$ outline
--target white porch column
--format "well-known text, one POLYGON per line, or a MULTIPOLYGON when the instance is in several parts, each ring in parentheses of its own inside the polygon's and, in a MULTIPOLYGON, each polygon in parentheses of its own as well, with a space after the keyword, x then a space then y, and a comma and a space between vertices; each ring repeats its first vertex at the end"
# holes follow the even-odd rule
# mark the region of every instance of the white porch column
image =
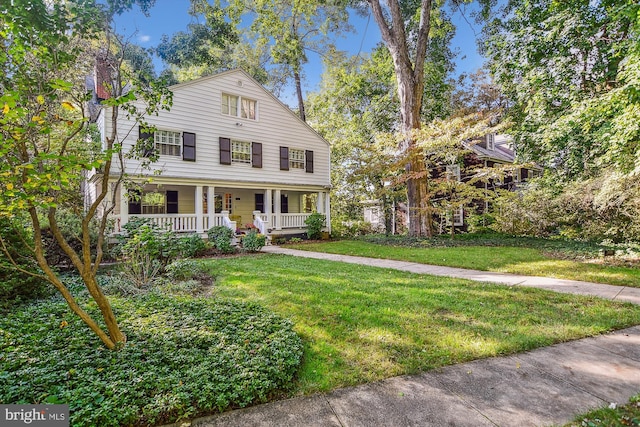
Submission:
POLYGON ((198 184, 195 188, 195 202, 196 224, 196 232, 199 234, 203 232, 203 186, 198 184))
POLYGON ((122 184, 119 185, 120 199, 119 197, 120 203, 120 217, 119 224, 116 224, 116 231, 119 232, 121 231, 123 226, 128 222, 129 215, 128 210, 128 200, 126 196, 126 190, 122 184))
POLYGON ((324 192, 319 191, 317 194, 316 207, 316 211, 319 213, 324 213, 324 199, 323 201, 324 192))
POLYGON ((264 207, 267 221, 269 225, 269 228, 272 228, 274 224, 273 212, 272 211, 273 199, 272 190, 268 188, 265 192, 265 202, 264 200, 265 205, 264 207))
POLYGON ((325 223, 326 226, 328 231, 331 232, 331 225, 330 204, 330 194, 328 191, 324 193, 325 199, 325 211, 324 213, 326 218, 325 223))
POLYGON ((274 222, 275 228, 276 230, 280 230, 282 229, 281 224, 281 192, 280 188, 275 190, 274 211, 274 222))
POLYGON ((215 223, 215 188, 212 186, 207 186, 207 213, 209 221, 208 224, 208 228, 214 227, 215 223))

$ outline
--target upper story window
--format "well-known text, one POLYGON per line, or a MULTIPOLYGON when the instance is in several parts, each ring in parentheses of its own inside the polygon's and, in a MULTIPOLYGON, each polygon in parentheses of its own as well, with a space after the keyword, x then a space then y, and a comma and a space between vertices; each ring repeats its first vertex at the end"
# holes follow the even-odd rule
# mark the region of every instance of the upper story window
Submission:
POLYGON ((289 165, 290 169, 298 169, 305 170, 305 154, 304 150, 294 149, 289 148, 289 165))
POLYGON ((226 115, 230 115, 235 117, 238 116, 238 96, 231 95, 227 94, 222 94, 222 113, 226 115))
POLYGON ((222 114, 234 117, 239 117, 247 119, 256 120, 257 114, 257 102, 251 99, 235 95, 222 93, 222 103, 221 108, 222 114))
POLYGON ((154 140, 156 149, 160 155, 176 156, 180 156, 181 146, 180 132, 169 131, 163 130, 157 130, 154 134, 154 140))
POLYGON ((231 159, 233 163, 242 163, 251 164, 251 143, 249 142, 231 140, 231 159))
POLYGON ((311 150, 303 150, 291 148, 284 146, 280 146, 280 170, 288 170, 292 169, 303 170, 308 173, 314 173, 314 152, 311 150))
POLYGON ((490 133, 486 135, 486 148, 489 150, 495 150, 495 133, 490 133))

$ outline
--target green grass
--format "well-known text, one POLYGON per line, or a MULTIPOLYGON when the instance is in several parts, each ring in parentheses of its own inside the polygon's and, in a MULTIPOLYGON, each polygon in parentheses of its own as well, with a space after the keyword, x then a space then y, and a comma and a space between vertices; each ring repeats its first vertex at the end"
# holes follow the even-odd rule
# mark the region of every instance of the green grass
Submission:
POLYGON ((576 417, 574 421, 565 424, 565 427, 601 427, 624 426, 631 426, 636 427, 640 426, 640 395, 636 395, 630 399, 628 403, 623 405, 618 405, 615 407, 605 407, 594 410, 576 417))
POLYGON ((554 293, 535 289, 523 289, 454 279, 413 274, 400 271, 334 262, 273 255, 253 256, 206 261, 217 278, 215 296, 256 302, 293 321, 297 332, 302 336, 305 348, 302 368, 299 372, 295 392, 302 393, 330 390, 336 387, 359 384, 397 375, 420 372, 442 366, 481 358, 518 352, 629 326, 640 323, 640 307, 606 301, 597 298, 554 293))
MULTIPOLYGON (((287 246, 295 249, 407 261, 419 263, 473 269, 487 271, 541 276, 626 286, 640 287, 640 268, 623 267, 595 264, 566 259, 559 259, 538 248, 494 245, 488 246, 416 247, 373 243, 362 241, 343 240, 319 243, 307 243, 287 246)), ((556 247, 556 251, 562 251, 556 247)))

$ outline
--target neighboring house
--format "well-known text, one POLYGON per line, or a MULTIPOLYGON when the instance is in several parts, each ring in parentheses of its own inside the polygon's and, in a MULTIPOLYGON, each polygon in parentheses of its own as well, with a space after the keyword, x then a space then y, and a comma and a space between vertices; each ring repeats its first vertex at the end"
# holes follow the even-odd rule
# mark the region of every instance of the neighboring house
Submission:
MULTIPOLYGON (((181 232, 203 233, 212 226, 223 225, 233 229, 243 229, 252 223, 264 234, 271 236, 302 233, 306 228, 305 221, 314 210, 325 215, 328 228, 330 223, 330 144, 243 70, 233 70, 170 87, 173 94, 173 105, 170 111, 163 111, 146 119, 157 131, 150 133, 120 113, 118 120, 118 133, 125 136, 122 149, 127 153, 139 140, 148 140, 159 155, 159 159, 151 164, 152 170, 143 171, 140 160, 125 159, 125 171, 131 178, 151 181, 144 184, 141 191, 129 194, 120 187, 116 191, 116 204, 113 214, 116 233, 133 217, 149 218, 156 224, 181 232)), ((103 138, 110 123, 111 108, 102 108, 96 120, 103 138)), ((94 174, 88 181, 89 195, 102 178, 101 174, 94 174)), ((105 177, 114 183, 120 170, 114 169, 113 176, 105 177)))
MULTIPOLYGON (((478 140, 471 141, 465 145, 469 151, 464 160, 464 167, 478 167, 491 168, 503 165, 511 165, 515 163, 515 153, 507 135, 490 133, 478 140)), ((507 174, 497 182, 491 182, 491 188, 500 188, 515 191, 519 185, 540 174, 541 168, 533 168, 516 168, 513 173, 507 174)), ((364 205, 364 220, 375 226, 380 222, 380 205, 375 201, 367 201, 364 205)), ((444 173, 458 181, 464 178, 461 174, 461 167, 457 164, 445 166, 437 171, 436 175, 444 173)), ((453 215, 454 226, 459 227, 465 226, 465 215, 472 210, 461 208, 453 215)), ((485 212, 490 208, 488 202, 484 201, 480 204, 476 204, 476 211, 485 212)), ((450 224, 450 219, 446 218, 444 222, 450 224)), ((484 185, 489 187, 489 183, 484 185)))
MULTIPOLYGON (((509 135, 490 133, 478 140, 474 140, 465 146, 472 152, 464 158, 464 167, 478 167, 491 168, 512 165, 515 163, 516 154, 514 150, 509 135)), ((517 167, 510 172, 504 174, 501 178, 490 183, 479 184, 490 190, 502 189, 514 191, 529 179, 539 175, 542 169, 535 167, 531 168, 517 167)), ((465 226, 465 214, 473 209, 461 209, 454 216, 454 226, 465 226)), ((488 212, 490 207, 489 201, 484 201, 476 203, 476 213, 488 212)), ((453 171, 459 181, 461 178, 459 165, 455 165, 458 171, 453 171)), ((450 165, 446 168, 450 171, 450 165)))

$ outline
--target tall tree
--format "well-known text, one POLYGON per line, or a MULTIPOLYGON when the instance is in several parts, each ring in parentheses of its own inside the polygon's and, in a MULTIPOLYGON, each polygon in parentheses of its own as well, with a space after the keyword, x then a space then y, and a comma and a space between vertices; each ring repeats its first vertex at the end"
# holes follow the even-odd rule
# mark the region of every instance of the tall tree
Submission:
MULTIPOLYGON (((406 153, 414 152, 415 140, 411 135, 421 127, 421 114, 423 114, 424 100, 425 79, 431 77, 424 71, 431 71, 427 63, 430 39, 434 32, 433 22, 441 18, 444 0, 423 0, 414 2, 394 0, 387 0, 383 3, 379 0, 366 0, 380 29, 383 40, 389 51, 393 61, 400 107, 400 132, 404 135, 399 148, 406 153)), ((425 169, 425 160, 421 155, 407 156, 407 162, 405 166, 409 214, 409 233, 414 236, 432 236, 432 219, 426 196, 428 175, 425 169)))
POLYGON ((489 22, 483 44, 493 75, 512 104, 510 115, 515 125, 513 131, 518 152, 529 159, 544 162, 555 167, 567 178, 597 175, 603 166, 612 165, 632 170, 637 158, 638 131, 637 120, 638 100, 637 94, 639 77, 637 71, 639 36, 638 16, 640 8, 636 0, 569 0, 563 1, 544 0, 533 2, 507 1, 500 17, 489 22))
MULTIPOLYGON (((52 2, 45 0, 14 0, 11 6, 3 6, 0 15, 0 62, 3 72, 0 77, 0 177, 0 216, 9 220, 15 226, 21 226, 20 220, 26 220, 32 239, 24 241, 41 271, 21 269, 24 273, 39 276, 51 283, 62 295, 73 312, 77 314, 109 349, 120 348, 126 340, 108 301, 95 279, 103 255, 102 248, 108 223, 107 216, 113 208, 114 200, 108 200, 111 192, 106 180, 98 187, 95 201, 83 211, 77 197, 86 174, 95 169, 107 176, 111 171, 112 162, 122 160, 117 127, 113 126, 103 144, 92 144, 87 106, 86 76, 92 74, 97 57, 102 67, 97 77, 103 85, 101 95, 112 109, 114 125, 120 111, 139 118, 154 111, 167 100, 166 93, 151 79, 141 86, 139 80, 127 75, 124 59, 124 45, 110 46, 109 40, 116 41, 105 26, 114 10, 120 10, 121 2, 111 1, 112 8, 101 6, 92 0, 71 0, 52 2), (106 329, 84 309, 45 256, 43 229, 45 220, 58 246, 81 277, 91 297, 97 305, 106 329), (59 211, 66 207, 70 209, 81 219, 80 250, 63 234, 59 211), (92 245, 92 225, 97 223, 98 244, 92 245), (142 112, 132 103, 136 98, 146 101, 142 112)), ((6 240, 0 240, 0 248, 17 269, 23 268, 14 258, 6 240)), ((143 6, 154 2, 141 0, 143 6)), ((122 2, 130 6, 133 0, 122 2)))
MULTIPOLYGON (((240 66, 255 77, 260 78, 260 73, 255 72, 261 68, 255 60, 255 54, 248 55, 246 50, 243 55, 234 54, 239 40, 237 28, 231 23, 225 20, 224 10, 218 4, 211 4, 205 0, 193 0, 188 12, 194 21, 188 25, 187 31, 179 31, 171 36, 163 35, 160 44, 155 48, 155 52, 170 68, 166 71, 172 73, 178 81, 186 81, 222 70, 226 70, 240 66), (203 23, 198 21, 204 19, 203 23)), ((255 51, 261 51, 258 46, 255 51)))
POLYGON ((307 52, 312 51, 323 54, 331 50, 332 44, 328 38, 329 34, 336 35, 347 29, 348 14, 346 8, 347 0, 332 0, 328 1, 312 0, 232 0, 231 4, 230 13, 238 22, 244 14, 246 18, 251 19, 252 38, 259 44, 269 44, 270 53, 274 64, 284 67, 289 76, 293 79, 298 103, 298 112, 302 120, 306 120, 304 98, 302 90, 303 71, 302 67, 307 61, 307 52))

